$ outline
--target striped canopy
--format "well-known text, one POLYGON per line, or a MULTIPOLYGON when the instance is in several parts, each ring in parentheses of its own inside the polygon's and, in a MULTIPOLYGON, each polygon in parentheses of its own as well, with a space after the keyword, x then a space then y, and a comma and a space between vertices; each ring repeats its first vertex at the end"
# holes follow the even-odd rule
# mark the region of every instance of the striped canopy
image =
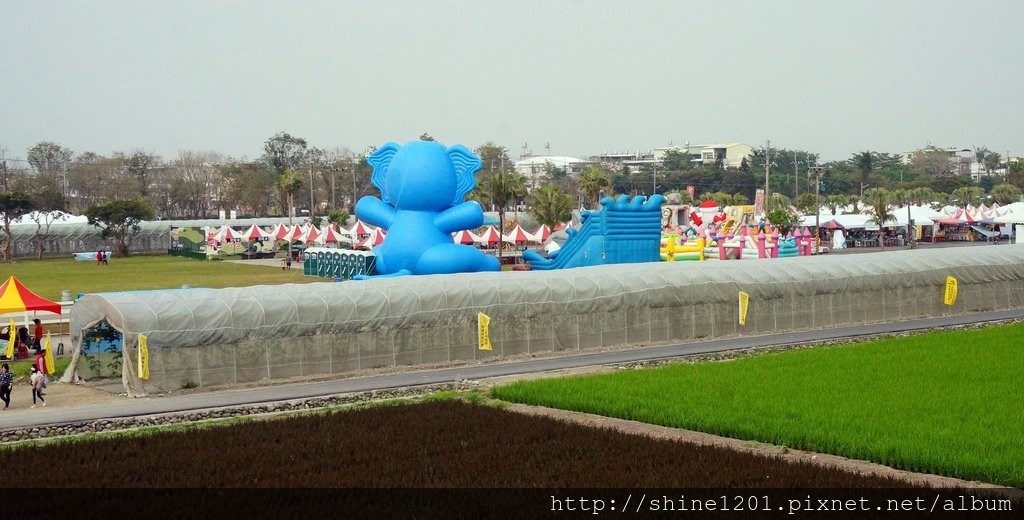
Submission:
POLYGON ((29 290, 19 281, 12 275, 0 287, 0 314, 29 311, 33 310, 51 312, 57 314, 61 314, 61 307, 58 303, 44 299, 29 290))

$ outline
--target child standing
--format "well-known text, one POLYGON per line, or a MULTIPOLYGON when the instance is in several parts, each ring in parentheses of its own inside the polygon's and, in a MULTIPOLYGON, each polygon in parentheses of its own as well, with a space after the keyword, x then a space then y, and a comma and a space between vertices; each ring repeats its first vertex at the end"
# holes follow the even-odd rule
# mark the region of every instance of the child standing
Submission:
POLYGON ((13 377, 8 364, 4 363, 0 368, 0 400, 3 400, 4 404, 3 410, 9 409, 11 390, 13 377))
POLYGON ((35 408, 37 398, 43 404, 44 408, 47 404, 43 398, 44 394, 43 390, 45 387, 45 379, 42 373, 37 370, 35 366, 31 366, 31 370, 30 381, 32 388, 33 403, 31 408, 35 408))

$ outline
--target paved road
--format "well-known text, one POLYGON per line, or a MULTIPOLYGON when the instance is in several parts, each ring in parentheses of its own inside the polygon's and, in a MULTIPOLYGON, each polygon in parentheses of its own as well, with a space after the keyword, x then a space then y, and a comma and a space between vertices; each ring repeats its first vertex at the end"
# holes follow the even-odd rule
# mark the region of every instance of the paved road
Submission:
POLYGON ((337 380, 167 397, 135 399, 116 402, 45 410, 42 414, 26 413, 0 416, 0 428, 6 429, 70 423, 121 417, 139 416, 229 406, 271 402, 339 394, 451 382, 466 379, 472 380, 573 368, 663 359, 687 355, 712 353, 751 348, 776 346, 907 331, 925 330, 958 325, 1024 318, 1024 309, 1019 309, 838 328, 833 329, 726 338, 666 346, 651 347, 611 352, 588 353, 543 359, 475 365, 337 380))

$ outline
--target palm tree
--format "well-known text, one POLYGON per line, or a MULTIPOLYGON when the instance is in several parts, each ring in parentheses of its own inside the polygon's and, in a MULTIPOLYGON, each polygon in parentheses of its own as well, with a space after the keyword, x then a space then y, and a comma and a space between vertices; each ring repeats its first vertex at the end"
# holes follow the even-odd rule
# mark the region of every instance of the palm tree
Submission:
POLYGON ((602 190, 611 190, 612 185, 606 172, 600 166, 591 165, 579 180, 579 189, 586 195, 589 207, 596 210, 598 203, 599 195, 602 190))
POLYGON ((912 202, 917 205, 930 204, 936 200, 937 196, 936 192, 932 189, 927 187, 921 187, 911 190, 910 197, 912 202))
POLYGON ((993 200, 1001 205, 1003 205, 1018 201, 1021 199, 1021 191, 1017 186, 1010 184, 1000 184, 992 187, 990 194, 993 200))
POLYGON ((294 201, 293 203, 294 194, 301 188, 303 183, 302 176, 289 167, 278 179, 276 184, 279 190, 284 196, 284 201, 287 205, 287 209, 289 220, 289 225, 292 224, 294 209, 294 201))
POLYGON ((976 205, 983 192, 980 188, 973 186, 964 186, 955 189, 951 195, 958 203, 958 205, 962 205, 965 209, 969 205, 976 205))
POLYGON ((885 188, 870 188, 864 192, 864 201, 872 207, 867 213, 872 216, 868 220, 869 223, 873 223, 879 225, 878 238, 880 248, 884 251, 884 226, 886 222, 895 220, 895 215, 889 210, 889 205, 893 198, 893 194, 885 188))
POLYGON ((723 208, 734 204, 734 200, 733 196, 727 193, 719 191, 712 194, 713 199, 718 205, 718 206, 723 208))
POLYGON ((843 195, 834 194, 824 197, 824 204, 830 211, 832 215, 836 215, 836 214, 840 207, 846 206, 848 202, 848 197, 843 195))
POLYGON ((733 205, 749 205, 750 202, 748 197, 744 194, 740 192, 736 192, 738 193, 733 194, 733 205))
POLYGON ((531 198, 531 214, 541 223, 553 228, 559 223, 564 222, 571 218, 571 214, 574 204, 573 198, 568 194, 562 191, 552 184, 548 184, 535 191, 531 198))
POLYGON ((987 174, 991 174, 999 165, 1001 161, 1001 154, 995 152, 991 152, 986 155, 983 162, 987 174))
POLYGON ((491 176, 486 182, 486 187, 485 191, 492 202, 496 205, 499 216, 499 233, 504 234, 505 224, 505 213, 507 205, 511 202, 515 202, 520 195, 525 195, 526 193, 524 176, 514 171, 507 172, 503 170, 499 170, 497 174, 491 176))

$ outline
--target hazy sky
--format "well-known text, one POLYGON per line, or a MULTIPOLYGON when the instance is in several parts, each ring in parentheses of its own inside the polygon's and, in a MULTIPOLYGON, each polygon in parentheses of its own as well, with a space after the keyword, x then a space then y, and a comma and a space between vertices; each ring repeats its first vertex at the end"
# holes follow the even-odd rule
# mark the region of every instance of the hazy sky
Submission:
POLYGON ((283 130, 322 148, 345 147, 358 152, 390 140, 405 142, 427 131, 444 144, 475 146, 490 140, 507 147, 515 159, 525 141, 536 154, 549 142, 551 154, 580 156, 685 143, 744 142, 820 152, 825 160, 843 159, 860 150, 902 152, 925 146, 986 146, 1002 154, 1024 155, 1024 2, 1019 0, 847 1, 512 0, 332 1, 23 1, 1 4, 0 145, 9 157, 24 157, 28 146, 49 139, 78 152, 146 149, 171 158, 180 150, 213 150, 233 156, 259 157, 264 140, 283 130))

